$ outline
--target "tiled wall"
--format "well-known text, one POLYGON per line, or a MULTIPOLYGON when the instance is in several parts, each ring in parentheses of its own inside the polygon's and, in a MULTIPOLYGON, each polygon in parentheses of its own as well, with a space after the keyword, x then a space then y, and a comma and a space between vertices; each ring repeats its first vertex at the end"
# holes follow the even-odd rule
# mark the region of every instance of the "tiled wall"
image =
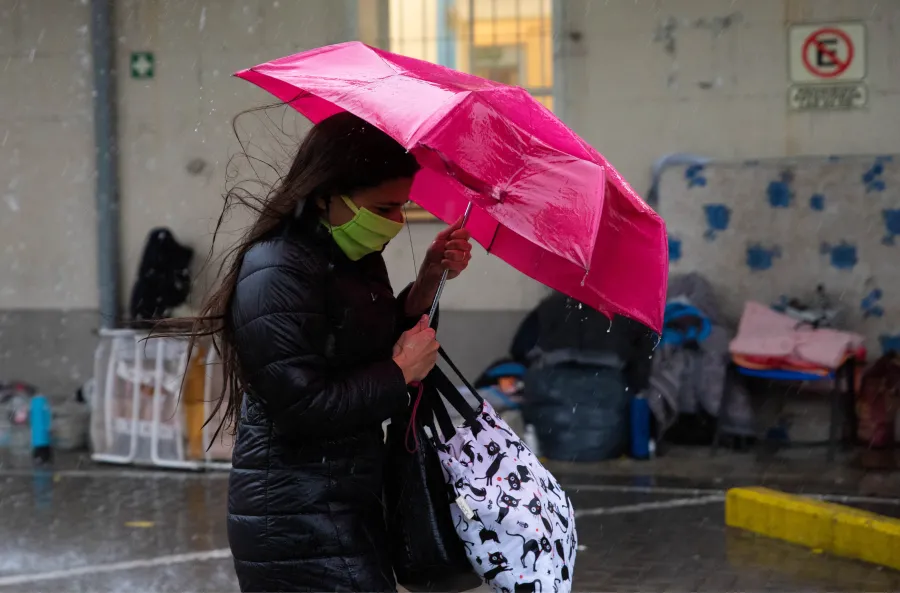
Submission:
POLYGON ((839 326, 865 334, 869 350, 876 354, 887 348, 900 349, 900 160, 900 154, 874 157, 828 157, 677 166, 667 170, 661 178, 658 209, 668 224, 672 274, 698 270, 714 284, 724 312, 733 319, 739 318, 745 300, 751 299, 773 304, 784 296, 811 299, 819 284, 843 312, 839 326))

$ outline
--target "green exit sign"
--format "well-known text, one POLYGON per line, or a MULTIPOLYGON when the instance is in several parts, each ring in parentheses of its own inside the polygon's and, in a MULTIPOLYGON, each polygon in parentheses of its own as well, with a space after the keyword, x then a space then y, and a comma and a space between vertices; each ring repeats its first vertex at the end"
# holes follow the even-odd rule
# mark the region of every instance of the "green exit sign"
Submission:
POLYGON ((154 78, 155 68, 155 61, 153 52, 132 52, 130 59, 130 68, 131 78, 143 80, 154 78))

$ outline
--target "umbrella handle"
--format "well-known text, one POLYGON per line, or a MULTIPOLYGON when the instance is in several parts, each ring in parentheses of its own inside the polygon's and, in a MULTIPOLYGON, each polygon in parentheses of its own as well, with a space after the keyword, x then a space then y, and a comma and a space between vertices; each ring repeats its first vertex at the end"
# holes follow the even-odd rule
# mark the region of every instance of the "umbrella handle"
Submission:
MULTIPOLYGON (((433 322, 444 287, 448 278, 449 270, 444 270, 435 295, 429 314, 429 326, 433 325, 433 322)), ((465 211, 462 221, 462 227, 465 227, 471 213, 473 205, 470 201, 465 211)))

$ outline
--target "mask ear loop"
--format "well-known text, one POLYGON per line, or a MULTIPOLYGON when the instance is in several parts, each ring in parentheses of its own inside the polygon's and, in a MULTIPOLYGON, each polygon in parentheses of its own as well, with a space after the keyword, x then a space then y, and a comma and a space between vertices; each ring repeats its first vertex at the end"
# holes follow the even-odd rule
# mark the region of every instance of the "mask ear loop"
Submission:
MULTIPOLYGON (((336 242, 334 241, 332 225, 329 222, 324 225, 327 229, 330 238, 328 252, 328 260, 326 278, 327 291, 331 289, 333 285, 333 280, 335 265, 335 256, 336 242)), ((334 307, 332 303, 333 299, 325 298, 326 308, 326 317, 334 322, 338 321, 334 313, 334 307)), ((325 200, 324 220, 329 221, 331 198, 330 197, 325 200)))
POLYGON ((325 200, 324 217, 329 234, 333 236, 333 230, 332 226, 330 222, 330 211, 331 199, 330 197, 325 200))
POLYGON ((415 279, 418 273, 418 268, 415 254, 413 238, 409 221, 408 214, 408 206, 405 204, 403 207, 404 219, 404 223, 408 232, 409 243, 413 266, 413 279, 415 279))

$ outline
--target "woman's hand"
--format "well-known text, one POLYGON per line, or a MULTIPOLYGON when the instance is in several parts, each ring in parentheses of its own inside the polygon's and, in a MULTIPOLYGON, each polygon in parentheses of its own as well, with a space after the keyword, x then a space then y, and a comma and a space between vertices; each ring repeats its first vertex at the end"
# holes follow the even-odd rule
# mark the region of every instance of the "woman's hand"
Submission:
POLYGON ((439 233, 427 251, 424 262, 418 278, 437 278, 438 283, 445 269, 448 273, 448 279, 453 279, 459 276, 462 271, 466 269, 471 258, 471 233, 463 227, 463 220, 462 216, 456 223, 439 233))
POLYGON ((434 330, 429 327, 429 320, 427 316, 423 316, 415 327, 403 333, 393 349, 393 359, 403 373, 406 384, 410 384, 424 379, 436 364, 440 346, 436 339, 434 330))
POLYGON ((471 258, 471 233, 463 227, 463 218, 460 218, 455 224, 440 232, 427 251, 426 255, 415 282, 407 298, 405 307, 407 316, 413 317, 429 310, 431 306, 444 271, 448 271, 448 279, 453 279, 466 269, 471 258))

